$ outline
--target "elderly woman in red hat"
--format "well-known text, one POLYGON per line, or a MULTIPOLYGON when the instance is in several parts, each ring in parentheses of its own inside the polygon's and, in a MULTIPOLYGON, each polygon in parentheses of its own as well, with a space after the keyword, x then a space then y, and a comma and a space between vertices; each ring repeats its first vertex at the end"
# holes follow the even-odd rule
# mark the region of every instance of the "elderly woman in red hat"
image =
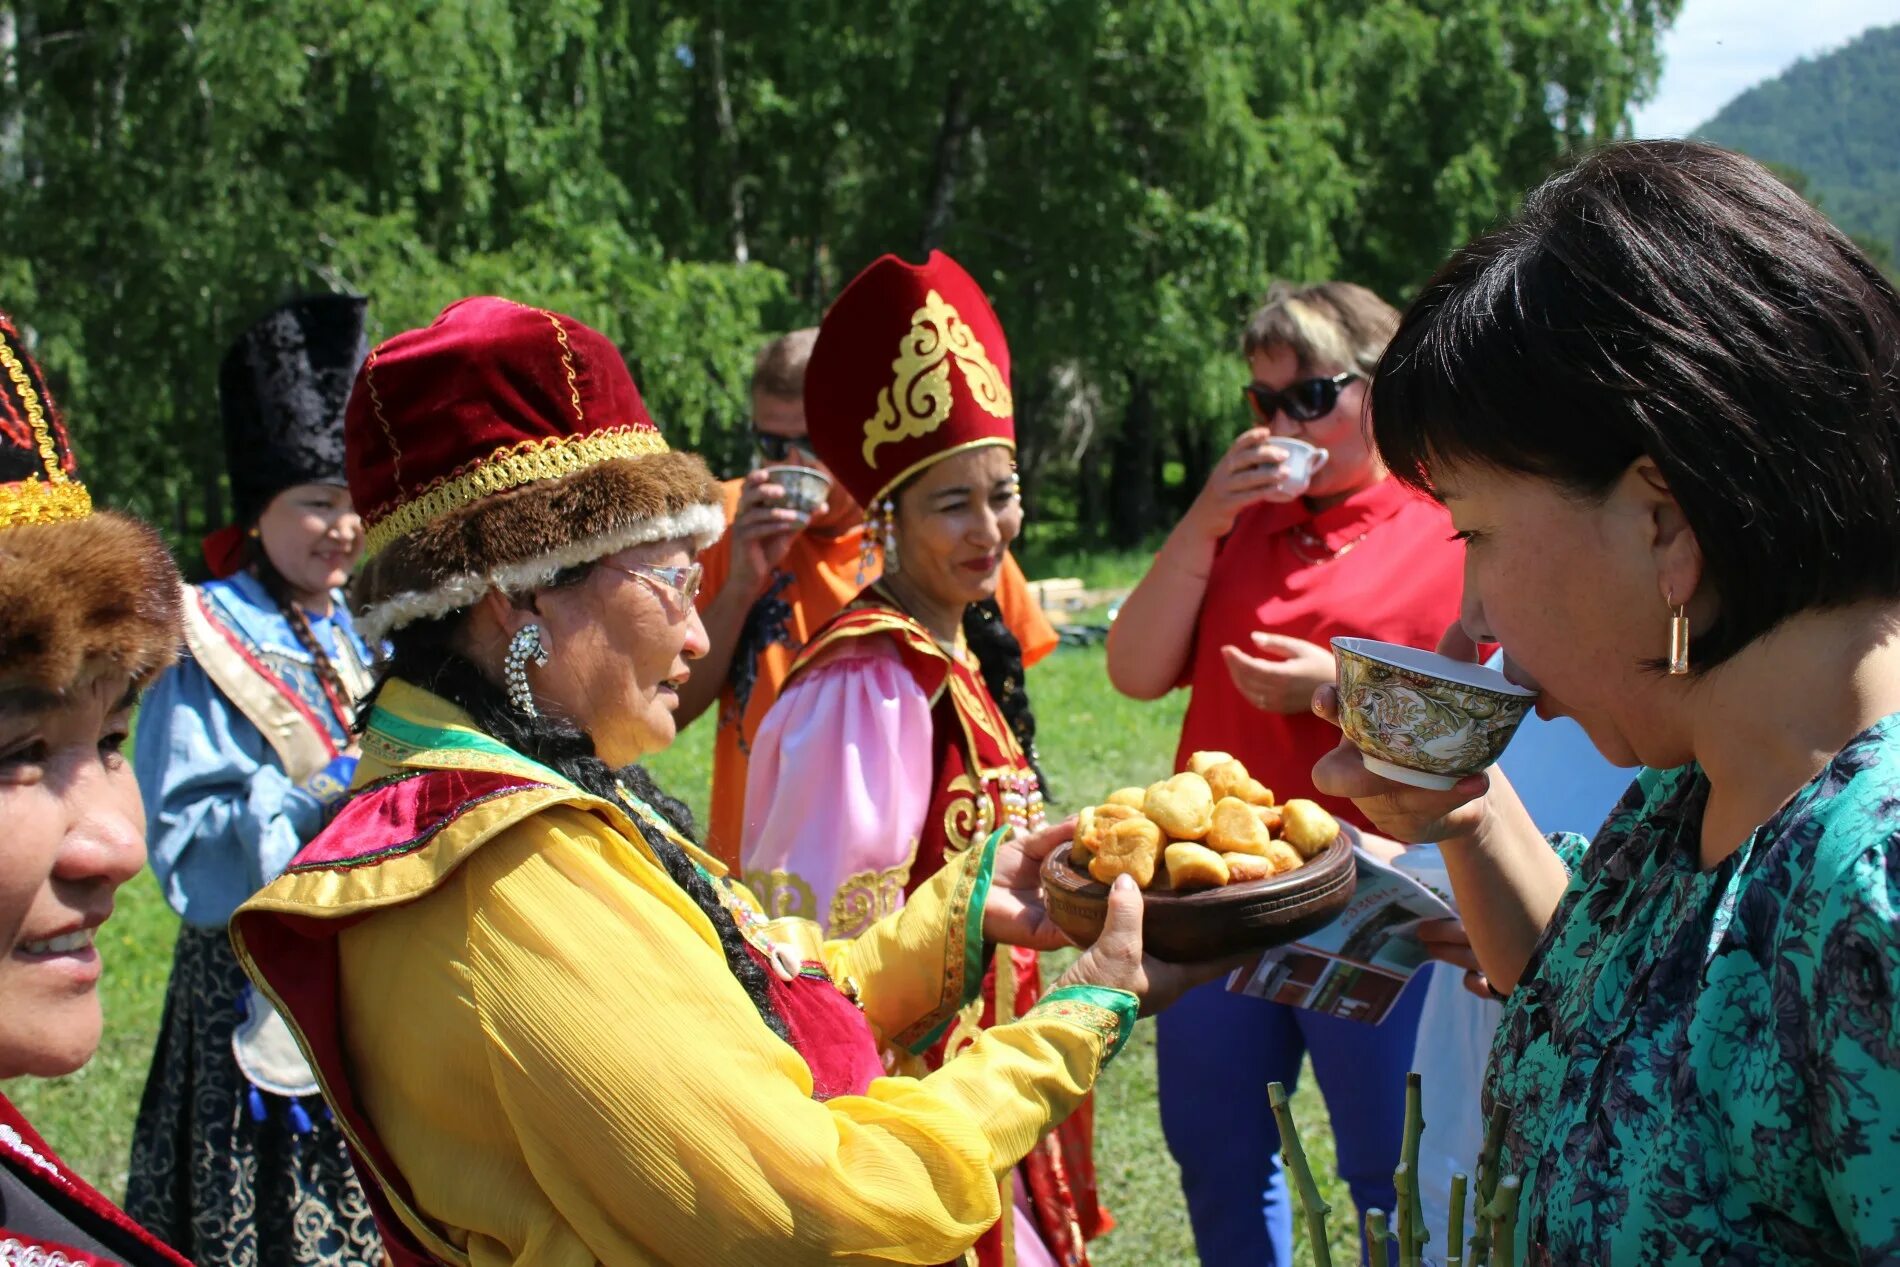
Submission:
POLYGON ((1114 893, 1109 927, 1039 1006, 980 1037, 957 1064, 920 1079, 885 1076, 883 1046, 924 1047, 973 1000, 995 943, 1052 946, 1061 940, 1039 905, 1037 868, 1066 832, 990 833, 915 893, 906 909, 847 942, 827 941, 810 921, 771 918, 691 840, 688 816, 635 763, 673 740, 677 688, 707 644, 694 604, 698 550, 723 530, 719 489, 698 457, 668 450, 611 343, 571 318, 499 299, 469 299, 371 351, 346 410, 350 490, 367 523, 367 560, 356 581, 362 628, 392 649, 364 734, 354 799, 233 922, 241 960, 296 1032, 352 1144, 393 1262, 939 1263, 960 1257, 1001 1215, 998 1181, 1079 1102, 1130 1032, 1139 1004, 1164 1002, 1198 974, 1141 958, 1137 891, 1114 893))
MULTIPOLYGON (((144 813, 132 769, 122 752, 139 692, 174 657, 181 636, 178 571, 154 532, 134 519, 93 509, 53 400, 11 321, 0 315, 0 820, 8 825, 0 856, 0 1079, 73 1074, 92 1056, 101 1036, 99 929, 111 912, 115 890, 138 873, 144 861, 144 813)), ((144 1231, 68 1168, 6 1099, 0 1096, 0 1263, 184 1265, 184 1260, 144 1231)))
MULTIPOLYGON (((741 870, 774 915, 803 915, 826 924, 833 936, 849 935, 896 910, 947 865, 954 866, 1000 824, 1033 831, 1043 825, 1042 793, 1032 757, 1033 720, 1021 688, 1021 652, 1006 629, 979 648, 966 635, 966 614, 995 595, 1006 549, 1022 528, 1007 348, 1002 328, 978 285, 954 260, 936 251, 920 267, 886 255, 860 272, 825 315, 806 373, 806 414, 814 450, 869 513, 867 571, 881 546, 882 576, 808 641, 753 742, 741 870), (998 657, 1014 657, 1003 676, 1015 688, 1009 715, 986 687, 984 670, 998 657)), ((984 1265, 1007 1263, 1005 1236, 1019 1264, 1087 1263, 1085 1241, 1110 1225, 1096 1201, 1088 1105, 1024 1159, 1006 1221, 978 1249, 984 1265)), ((1042 989, 1035 950, 1016 947, 985 978, 981 1000, 925 1056, 931 1068, 962 1052, 979 1031, 1033 1007, 1042 989)))

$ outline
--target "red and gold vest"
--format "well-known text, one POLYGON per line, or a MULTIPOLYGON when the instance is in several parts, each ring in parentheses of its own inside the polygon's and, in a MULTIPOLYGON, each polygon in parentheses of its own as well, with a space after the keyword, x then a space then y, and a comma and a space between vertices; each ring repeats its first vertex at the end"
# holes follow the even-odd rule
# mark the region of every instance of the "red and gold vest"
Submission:
MULTIPOLYGON (((831 648, 851 638, 888 637, 932 707, 933 792, 911 866, 884 873, 882 880, 907 895, 955 856, 980 843, 1000 824, 1033 830, 1045 822, 1040 781, 965 649, 947 650, 875 586, 827 622, 796 657, 787 674, 786 687, 831 648)), ((1022 1166, 1041 1240, 1063 1267, 1088 1267, 1087 1242, 1115 1225, 1097 1199, 1092 1152, 1092 1097, 1033 1149, 1022 1166)), ((1012 947, 995 958, 978 997, 925 1059, 931 1069, 958 1055, 984 1029, 1015 1019, 1042 995, 1038 957, 1033 951, 1012 947), (999 971, 1007 985, 998 990, 999 971)), ((1005 1245, 1013 1215, 1007 1184, 1003 1196, 1006 1217, 978 1243, 975 1254, 981 1267, 998 1267, 1014 1258, 1005 1245)), ((897 892, 867 895, 883 912, 897 907, 897 892)))
POLYGON ((920 624, 873 588, 840 612, 818 632, 791 663, 785 687, 828 650, 849 638, 888 637, 932 706, 934 786, 915 857, 901 886, 906 894, 939 870, 947 859, 984 840, 999 825, 1032 829, 1044 824, 1043 800, 1039 782, 1017 739, 989 693, 977 668, 962 649, 946 650, 920 624))

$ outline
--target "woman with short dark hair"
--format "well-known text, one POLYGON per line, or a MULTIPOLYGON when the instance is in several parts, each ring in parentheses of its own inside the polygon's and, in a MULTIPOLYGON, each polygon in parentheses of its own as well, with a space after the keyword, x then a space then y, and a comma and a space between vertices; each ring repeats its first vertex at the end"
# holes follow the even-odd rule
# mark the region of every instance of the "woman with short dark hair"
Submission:
POLYGON ((1502 642, 1513 678, 1541 690, 1540 714, 1573 716, 1608 758, 1645 769, 1595 839, 1539 836, 1503 778, 1473 776, 1448 793, 1403 788, 1373 776, 1344 744, 1314 774, 1402 840, 1441 840, 1480 967, 1508 997, 1486 1094, 1509 1114, 1504 1167, 1525 1177, 1519 1249, 1548 1262, 1888 1262, 1900 1254, 1900 856, 1892 822, 1900 781, 1900 295, 1848 239, 1757 163, 1703 144, 1648 142, 1606 147, 1536 190, 1516 221, 1459 252, 1408 311, 1374 379, 1376 441, 1396 476, 1443 499, 1467 548, 1464 634, 1502 642))

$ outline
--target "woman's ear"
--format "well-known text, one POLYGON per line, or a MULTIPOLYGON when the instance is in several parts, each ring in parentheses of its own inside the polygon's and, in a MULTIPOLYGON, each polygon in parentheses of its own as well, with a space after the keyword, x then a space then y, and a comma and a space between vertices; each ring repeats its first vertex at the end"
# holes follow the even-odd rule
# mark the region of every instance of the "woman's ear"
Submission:
POLYGON ((1684 606, 1704 615, 1700 623, 1712 618, 1715 600, 1711 587, 1705 584, 1705 563, 1699 541, 1681 506, 1656 463, 1646 455, 1634 462, 1626 482, 1636 497, 1646 521, 1659 597, 1667 607, 1684 606))
POLYGON ((478 663, 485 663, 502 655, 519 630, 535 620, 536 614, 531 605, 525 604, 497 589, 490 589, 471 607, 463 628, 468 645, 463 651, 478 663))

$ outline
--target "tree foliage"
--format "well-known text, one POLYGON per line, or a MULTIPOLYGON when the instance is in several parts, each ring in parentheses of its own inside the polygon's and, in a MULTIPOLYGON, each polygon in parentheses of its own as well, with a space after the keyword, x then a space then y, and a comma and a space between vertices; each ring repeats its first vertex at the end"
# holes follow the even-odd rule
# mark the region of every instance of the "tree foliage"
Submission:
POLYGON ((0 265, 0 297, 34 329, 102 495, 157 519, 182 544, 223 519, 214 367, 226 344, 264 307, 302 288, 346 288, 370 295, 378 334, 422 323, 454 296, 489 291, 555 307, 601 327, 622 345, 661 425, 729 469, 740 459, 750 354, 764 334, 815 321, 840 283, 877 253, 950 249, 985 282, 1011 335, 1024 465, 1035 507, 1126 540, 1154 526, 1170 462, 1195 480, 1241 422, 1235 332, 1271 277, 1351 276, 1401 301, 1450 248, 1503 213, 1566 151, 1619 134, 1629 106, 1654 79, 1656 38, 1680 0, 1068 0, 818 0, 794 6, 606 0, 370 0, 344 8, 310 0, 43 0, 0 7, 0 219, 14 248, 0 265))
POLYGON ((1900 24, 1870 30, 1831 53, 1798 62, 1782 74, 1737 96, 1696 132, 1701 137, 1803 175, 1802 191, 1891 270, 1900 249, 1900 127, 1900 24))

